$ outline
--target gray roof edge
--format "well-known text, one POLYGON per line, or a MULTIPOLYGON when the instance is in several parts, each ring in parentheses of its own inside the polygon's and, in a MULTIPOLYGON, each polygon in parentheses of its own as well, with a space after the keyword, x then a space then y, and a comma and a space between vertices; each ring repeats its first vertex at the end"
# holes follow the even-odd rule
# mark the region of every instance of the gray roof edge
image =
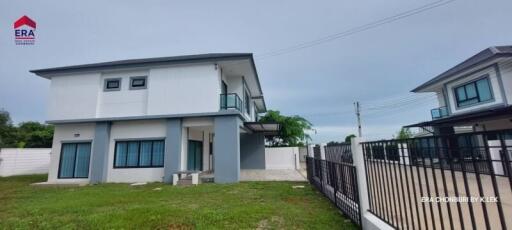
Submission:
POLYGON ((266 106, 265 101, 263 97, 263 93, 259 78, 259 76, 256 67, 253 55, 251 52, 250 57, 251 61, 253 70, 255 74, 257 85, 260 92, 260 94, 262 98, 263 101, 264 111, 268 110, 266 108, 266 106))
POLYGON ((128 67, 133 65, 160 64, 188 63, 207 62, 209 61, 222 60, 239 59, 248 58, 252 59, 252 53, 207 53, 209 54, 187 55, 180 56, 160 57, 154 58, 132 59, 123 60, 106 62, 102 62, 89 64, 75 65, 59 67, 41 69, 29 70, 29 72, 33 73, 39 76, 43 74, 52 74, 65 72, 72 71, 83 71, 91 69, 101 68, 124 67, 128 67))
POLYGON ((512 52, 503 51, 499 50, 505 47, 511 47, 509 46, 493 46, 488 48, 481 51, 451 68, 422 84, 410 91, 416 93, 428 87, 445 79, 460 73, 476 66, 486 61, 489 61, 501 57, 512 56, 512 52), (482 57, 479 60, 479 55, 485 55, 485 52, 490 52, 488 56, 482 57), (464 66, 469 62, 474 61, 475 63, 464 66), (457 68, 461 68, 458 71, 457 68), (455 71, 452 73, 450 72, 455 71))
POLYGON ((74 119, 52 120, 47 120, 46 123, 51 124, 59 124, 80 123, 98 122, 113 121, 122 121, 145 120, 163 119, 176 118, 186 118, 203 117, 226 116, 232 115, 236 115, 243 118, 242 113, 236 110, 226 110, 217 112, 195 113, 176 114, 164 115, 150 115, 134 116, 116 117, 94 118, 74 119))

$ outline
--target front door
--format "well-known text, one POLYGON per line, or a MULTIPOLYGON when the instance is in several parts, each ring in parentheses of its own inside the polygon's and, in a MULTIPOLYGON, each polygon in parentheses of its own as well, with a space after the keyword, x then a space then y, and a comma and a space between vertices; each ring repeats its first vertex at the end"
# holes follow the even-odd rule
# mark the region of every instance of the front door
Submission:
POLYGON ((203 164, 202 157, 203 148, 202 144, 204 144, 200 141, 189 140, 188 142, 187 169, 189 170, 202 171, 202 162, 203 164))

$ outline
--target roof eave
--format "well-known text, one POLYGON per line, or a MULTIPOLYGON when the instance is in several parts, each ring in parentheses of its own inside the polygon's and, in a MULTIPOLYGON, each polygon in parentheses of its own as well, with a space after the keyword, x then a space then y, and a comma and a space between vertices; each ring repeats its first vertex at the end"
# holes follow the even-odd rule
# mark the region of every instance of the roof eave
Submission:
POLYGON ((51 75, 74 72, 78 72, 102 70, 112 68, 133 68, 151 65, 185 64, 192 63, 196 63, 231 60, 246 59, 246 58, 251 60, 254 70, 255 68, 252 53, 233 53, 231 54, 225 54, 225 57, 220 54, 212 56, 209 54, 205 54, 203 58, 199 55, 186 55, 183 59, 169 60, 165 60, 166 57, 160 58, 137 59, 109 62, 105 62, 93 64, 76 65, 70 66, 40 69, 30 70, 28 71, 42 77, 47 78, 51 75), (190 56, 190 58, 186 57, 190 56))
MULTIPOLYGON (((426 89, 431 86, 442 81, 459 74, 483 63, 486 62, 499 58, 504 57, 512 57, 512 54, 508 53, 499 53, 493 55, 474 64, 460 70, 454 73, 447 76, 445 76, 439 79, 435 79, 438 77, 435 77, 432 79, 411 90, 411 92, 415 93, 424 92, 428 92, 422 90, 426 89)), ((454 68, 456 67, 456 66, 450 69, 450 70, 454 68)), ((445 71, 445 72, 449 71, 449 70, 445 71)), ((441 73, 439 76, 442 75, 441 73)))

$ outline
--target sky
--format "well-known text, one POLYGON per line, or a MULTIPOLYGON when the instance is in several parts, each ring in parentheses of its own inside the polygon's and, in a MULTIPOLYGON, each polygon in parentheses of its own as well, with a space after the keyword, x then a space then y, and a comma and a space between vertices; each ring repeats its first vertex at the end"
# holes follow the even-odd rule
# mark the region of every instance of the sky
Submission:
POLYGON ((498 45, 512 45, 512 32, 510 28, 512 1, 508 0, 444 0, 386 0, 357 1, 353 0, 313 1, 287 0, 236 1, 98 1, 94 0, 82 1, 0 1, 0 108, 9 111, 14 122, 33 121, 45 122, 49 85, 49 81, 28 72, 33 69, 118 60, 219 52, 253 52, 268 109, 278 110, 285 115, 300 115, 312 122, 315 128, 310 133, 314 143, 343 140, 346 135, 358 132, 353 103, 358 100, 361 105, 362 130, 364 139, 392 138, 403 125, 430 120, 430 110, 437 105, 434 95, 409 93, 411 89, 443 72, 487 47, 498 45), (307 47, 276 55, 267 55, 276 51, 340 33, 429 4, 438 2, 443 5, 369 29, 307 47), (13 23, 25 14, 37 22, 36 44, 31 46, 15 45, 13 23))

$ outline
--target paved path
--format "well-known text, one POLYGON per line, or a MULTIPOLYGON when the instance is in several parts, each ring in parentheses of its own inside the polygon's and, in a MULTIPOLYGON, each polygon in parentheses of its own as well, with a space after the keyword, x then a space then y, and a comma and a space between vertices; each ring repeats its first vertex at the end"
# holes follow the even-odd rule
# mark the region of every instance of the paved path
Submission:
POLYGON ((282 170, 241 170, 241 180, 244 181, 306 181, 306 178, 302 175, 297 170, 289 169, 284 169, 282 170))

